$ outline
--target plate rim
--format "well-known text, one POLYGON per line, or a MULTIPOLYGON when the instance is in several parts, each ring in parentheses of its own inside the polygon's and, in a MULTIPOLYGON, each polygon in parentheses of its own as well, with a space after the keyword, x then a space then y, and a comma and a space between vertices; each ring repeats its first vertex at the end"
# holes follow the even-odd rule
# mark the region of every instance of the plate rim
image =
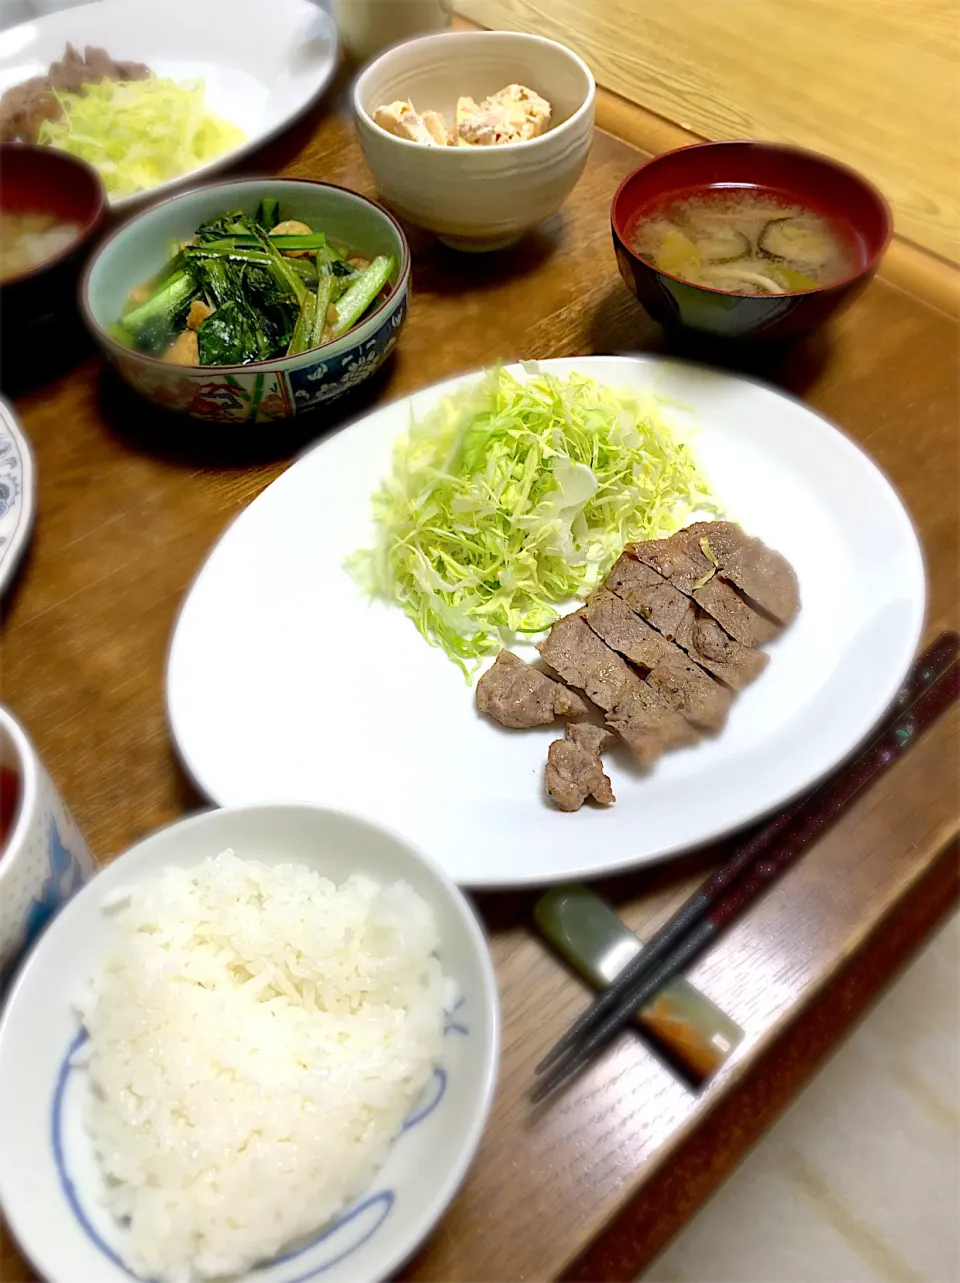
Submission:
POLYGON ((33 530, 36 513, 36 464, 32 448, 15 411, 7 399, 0 397, 0 425, 9 432, 20 460, 21 486, 20 502, 21 514, 5 551, 0 550, 0 595, 4 592, 15 575, 33 530))
MULTIPOLYGON (((320 77, 315 88, 294 108, 267 129, 245 139, 229 151, 182 175, 165 181, 151 188, 119 197, 106 196, 108 211, 112 214, 127 212, 168 193, 172 194, 194 179, 201 183, 211 174, 233 166, 286 131, 313 107, 328 89, 336 74, 339 63, 340 41, 336 24, 326 7, 311 0, 273 0, 274 4, 288 5, 292 14, 298 8, 307 16, 316 17, 329 44, 329 65, 320 77)), ((85 4, 52 11, 23 21, 3 30, 2 36, 8 40, 19 31, 31 28, 44 32, 55 28, 64 21, 92 10, 114 9, 119 11, 128 0, 92 0, 85 4)), ((29 52, 31 40, 18 48, 17 53, 29 52)))
MULTIPOLYGON (((776 792, 774 799, 739 822, 717 830, 694 841, 664 843, 641 857, 634 854, 583 865, 552 874, 520 870, 508 879, 471 874, 469 878, 448 869, 449 876, 462 888, 489 891, 556 885, 560 883, 614 876, 659 864, 682 853, 729 838, 772 815, 817 786, 852 758, 857 749, 866 744, 896 695, 917 652, 926 619, 928 592, 925 556, 922 543, 907 507, 885 471, 847 432, 802 399, 762 379, 672 355, 642 352, 521 359, 502 366, 511 373, 533 366, 549 371, 559 365, 570 367, 579 362, 614 366, 622 362, 654 369, 679 367, 692 372, 721 378, 725 383, 745 385, 800 408, 816 425, 817 431, 838 438, 844 450, 872 475, 873 481, 903 529, 904 545, 914 563, 910 579, 916 586, 910 600, 911 613, 903 654, 880 695, 874 697, 869 725, 862 718, 859 732, 842 736, 843 750, 833 754, 822 768, 808 771, 802 780, 776 792)), ((388 408, 408 405, 415 397, 441 394, 468 380, 481 378, 488 367, 474 367, 414 389, 405 395, 374 406, 358 418, 342 424, 298 455, 231 520, 207 551, 179 604, 168 641, 164 669, 164 702, 167 724, 176 758, 203 796, 220 806, 250 805, 250 798, 221 797, 204 782, 204 777, 182 743, 172 697, 174 659, 181 622, 209 565, 235 525, 246 517, 266 492, 298 464, 330 442, 388 408)), ((303 801, 294 794, 270 800, 303 801)), ((363 810, 352 813, 368 820, 363 810)))

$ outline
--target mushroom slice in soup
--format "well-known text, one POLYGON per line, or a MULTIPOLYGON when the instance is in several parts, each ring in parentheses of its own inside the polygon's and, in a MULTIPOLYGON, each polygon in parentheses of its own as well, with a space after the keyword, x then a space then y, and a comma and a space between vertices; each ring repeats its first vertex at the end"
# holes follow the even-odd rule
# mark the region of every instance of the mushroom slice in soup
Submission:
POLYGON ((743 264, 713 265, 705 266, 702 273, 703 284, 727 291, 761 294, 778 295, 788 292, 773 276, 753 270, 748 262, 743 264))

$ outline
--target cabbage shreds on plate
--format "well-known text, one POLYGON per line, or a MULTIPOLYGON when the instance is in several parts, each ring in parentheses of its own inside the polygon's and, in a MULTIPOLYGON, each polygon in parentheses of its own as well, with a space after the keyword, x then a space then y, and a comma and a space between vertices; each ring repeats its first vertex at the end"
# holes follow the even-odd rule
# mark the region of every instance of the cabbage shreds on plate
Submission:
POLYGON ((668 536, 685 524, 693 513, 719 513, 689 446, 663 419, 663 403, 653 395, 611 389, 577 373, 564 380, 532 369, 530 378, 521 382, 499 367, 489 372, 475 389, 444 401, 396 443, 392 474, 373 497, 377 545, 348 559, 348 569, 370 593, 401 606, 430 644, 440 646, 469 676, 478 661, 523 636, 542 632, 558 618, 561 608, 594 588, 629 541, 668 536))
POLYGON ((205 104, 205 89, 202 81, 177 82, 152 76, 146 79, 133 81, 105 81, 84 86, 80 94, 53 91, 63 111, 59 119, 42 122, 38 142, 63 149, 97 168, 110 195, 120 197, 147 190, 191 171, 221 155, 244 140, 242 130, 208 111, 205 104))

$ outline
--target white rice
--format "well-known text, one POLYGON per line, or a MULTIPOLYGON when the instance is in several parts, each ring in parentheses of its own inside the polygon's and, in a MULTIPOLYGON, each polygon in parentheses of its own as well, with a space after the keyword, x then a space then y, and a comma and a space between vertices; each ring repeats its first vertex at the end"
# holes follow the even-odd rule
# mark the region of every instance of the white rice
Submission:
POLYGON ((80 1058, 93 1083, 87 1125, 108 1184, 107 1204, 116 1218, 130 1221, 126 1264, 143 1276, 172 1283, 241 1273, 322 1226, 368 1186, 441 1056, 445 983, 435 952, 439 942, 432 910, 402 881, 386 886, 352 875, 340 888, 303 865, 270 866, 237 858, 228 851, 191 869, 168 869, 156 880, 111 898, 110 915, 115 927, 104 965, 79 1009, 89 1037, 80 1058))

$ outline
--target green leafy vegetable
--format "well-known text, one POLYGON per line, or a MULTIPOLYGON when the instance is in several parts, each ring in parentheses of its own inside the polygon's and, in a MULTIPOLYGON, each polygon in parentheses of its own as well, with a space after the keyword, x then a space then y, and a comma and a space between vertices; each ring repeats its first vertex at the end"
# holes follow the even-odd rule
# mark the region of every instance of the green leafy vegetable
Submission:
POLYGON ((222 304, 200 324, 197 333, 200 363, 204 365, 215 364, 242 364, 250 351, 260 351, 266 344, 255 315, 239 299, 222 304))
POLYGON ((180 270, 163 278, 158 287, 146 300, 125 313, 121 319, 121 328, 132 344, 151 354, 159 353, 170 345, 183 323, 191 302, 200 295, 194 278, 185 271, 180 270))
POLYGON ((597 584, 628 541, 671 535, 695 512, 720 513, 689 447, 664 420, 662 403, 652 396, 612 390, 576 373, 566 380, 534 372, 524 383, 498 368, 491 371, 473 391, 443 403, 396 444, 392 474, 373 497, 377 545, 350 558, 347 567, 370 593, 401 606, 430 644, 441 647, 469 676, 472 665, 522 636, 548 628, 572 598, 585 595, 597 584))
POLYGON ((308 293, 305 298, 298 317, 288 349, 288 355, 293 355, 308 350, 311 344, 311 339, 316 311, 316 300, 314 295, 308 293))
POLYGON ((255 219, 258 225, 269 231, 279 223, 279 201, 274 198, 263 198, 259 204, 255 219))
POLYGON ((352 327, 371 304, 386 284, 394 269, 395 261, 392 256, 377 256, 369 266, 354 279, 336 304, 337 319, 333 327, 334 336, 339 336, 352 327))
POLYGON ((335 278, 326 270, 318 271, 318 285, 314 301, 315 305, 309 342, 309 346, 318 346, 322 340, 322 335, 326 320, 327 311, 332 298, 335 278))
POLYGON ((261 233, 260 238, 263 249, 267 253, 271 268, 278 278, 286 283, 298 304, 302 307, 307 295, 307 288, 296 272, 290 267, 290 259, 281 254, 269 235, 261 233))
POLYGON ((348 331, 377 301, 396 265, 393 257, 377 257, 362 274, 344 260, 340 247, 330 244, 325 234, 304 224, 298 234, 273 236, 266 230, 281 223, 279 201, 264 198, 252 219, 241 211, 228 211, 201 222, 191 243, 172 243, 168 261, 150 283, 134 291, 131 302, 111 332, 123 343, 155 355, 164 355, 187 323, 190 303, 201 299, 214 314, 191 322, 197 328, 200 365, 242 364, 310 350, 348 331), (330 304, 337 306, 336 322, 327 323, 330 304))

